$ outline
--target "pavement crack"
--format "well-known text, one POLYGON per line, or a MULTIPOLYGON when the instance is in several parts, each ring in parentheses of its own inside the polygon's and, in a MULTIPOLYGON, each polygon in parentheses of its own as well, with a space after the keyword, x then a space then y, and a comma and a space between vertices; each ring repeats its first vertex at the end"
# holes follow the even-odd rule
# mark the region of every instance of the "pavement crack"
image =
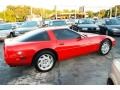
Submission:
POLYGON ((58 71, 57 69, 58 75, 58 84, 61 85, 62 84, 61 77, 60 67, 60 63, 58 61, 58 71))

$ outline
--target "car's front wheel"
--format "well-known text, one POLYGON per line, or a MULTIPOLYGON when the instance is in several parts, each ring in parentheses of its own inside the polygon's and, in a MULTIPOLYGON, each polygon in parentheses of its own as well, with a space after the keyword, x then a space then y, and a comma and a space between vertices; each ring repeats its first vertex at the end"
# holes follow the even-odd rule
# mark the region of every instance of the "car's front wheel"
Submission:
POLYGON ((100 47, 99 52, 101 55, 105 55, 108 54, 111 49, 111 44, 110 40, 106 39, 107 40, 103 40, 101 43, 100 47))
POLYGON ((46 72, 50 70, 54 67, 56 61, 56 57, 55 56, 52 52, 48 51, 43 51, 39 53, 38 53, 36 57, 35 56, 35 61, 34 65, 36 69, 37 70, 41 72, 46 72))

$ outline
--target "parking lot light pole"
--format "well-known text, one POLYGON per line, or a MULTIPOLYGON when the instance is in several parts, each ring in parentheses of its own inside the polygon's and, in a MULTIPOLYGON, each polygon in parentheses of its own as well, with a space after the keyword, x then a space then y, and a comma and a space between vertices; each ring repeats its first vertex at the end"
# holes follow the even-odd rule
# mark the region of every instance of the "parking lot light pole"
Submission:
POLYGON ((4 21, 6 21, 6 11, 5 13, 6 8, 4 8, 3 13, 4 21))
POLYGON ((33 13, 32 11, 32 7, 31 5, 30 11, 31 17, 33 13))
POLYGON ((6 19, 5 10, 3 11, 4 13, 4 21, 6 21, 6 19))
POLYGON ((110 18, 112 18, 112 7, 110 10, 110 18))
POLYGON ((57 8, 55 4, 54 8, 55 12, 55 19, 57 19, 57 8))
POLYGON ((117 17, 117 6, 115 6, 115 17, 117 17))
POLYGON ((76 15, 76 8, 75 11, 75 20, 77 16, 76 15))

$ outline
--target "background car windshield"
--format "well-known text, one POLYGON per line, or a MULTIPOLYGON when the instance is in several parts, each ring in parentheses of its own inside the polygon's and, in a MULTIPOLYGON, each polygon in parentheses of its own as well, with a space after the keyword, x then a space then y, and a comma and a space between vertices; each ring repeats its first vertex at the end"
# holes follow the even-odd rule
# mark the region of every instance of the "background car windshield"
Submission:
POLYGON ((120 21, 116 19, 110 19, 106 20, 106 25, 120 25, 120 21))
POLYGON ((50 21, 50 26, 61 26, 66 25, 66 22, 64 21, 52 21, 51 23, 50 21))
POLYGON ((0 30, 7 30, 12 29, 12 24, 1 24, 0 26, 0 30))
POLYGON ((88 19, 82 19, 78 21, 78 24, 94 24, 94 22, 92 20, 88 19))
POLYGON ((37 26, 37 22, 35 21, 28 21, 24 22, 21 26, 22 27, 33 27, 37 26))

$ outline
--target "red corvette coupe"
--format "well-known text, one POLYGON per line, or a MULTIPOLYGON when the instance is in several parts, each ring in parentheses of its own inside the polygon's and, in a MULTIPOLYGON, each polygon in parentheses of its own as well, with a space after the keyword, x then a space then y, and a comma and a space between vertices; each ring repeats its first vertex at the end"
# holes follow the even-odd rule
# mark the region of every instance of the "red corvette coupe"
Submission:
POLYGON ((25 34, 12 39, 7 39, 5 40, 4 49, 4 55, 6 63, 11 66, 17 66, 30 65, 34 65, 37 70, 40 71, 45 72, 51 70, 55 64, 56 61, 60 61, 77 56, 83 55, 94 52, 98 52, 102 55, 104 55, 108 54, 112 47, 113 46, 115 45, 115 39, 114 39, 111 37, 103 35, 91 34, 90 32, 89 34, 85 33, 79 33, 69 29, 70 28, 64 27, 51 27, 47 28, 44 28, 37 30, 32 31, 25 34))

